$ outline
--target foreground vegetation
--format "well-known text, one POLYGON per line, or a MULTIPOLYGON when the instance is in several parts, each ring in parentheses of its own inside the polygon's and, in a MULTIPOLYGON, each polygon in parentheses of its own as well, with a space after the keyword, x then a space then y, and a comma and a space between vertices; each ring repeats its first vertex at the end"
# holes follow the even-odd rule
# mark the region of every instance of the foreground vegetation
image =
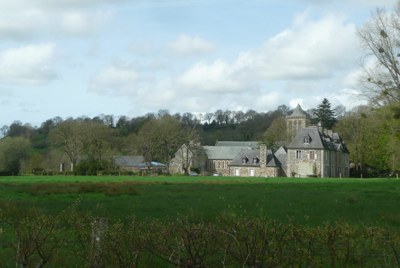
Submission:
POLYGON ((55 217, 51 217, 38 211, 20 211, 15 208, 9 208, 3 216, 1 222, 3 233, 0 233, 0 241, 2 248, 0 255, 1 264, 7 267, 41 267, 45 266, 58 267, 209 267, 351 267, 399 267, 400 233, 376 227, 357 227, 342 222, 328 223, 318 227, 307 227, 292 223, 284 224, 271 220, 252 218, 244 218, 224 214, 211 223, 194 218, 180 218, 167 222, 154 220, 144 223, 132 218, 128 221, 110 220, 103 218, 95 218, 70 209, 55 217))
POLYGON ((345 266, 394 267, 399 265, 400 238, 398 205, 400 200, 400 181, 395 179, 316 179, 270 178, 202 177, 161 177, 18 176, 14 177, 0 177, 0 247, 0 266, 39 267, 45 266, 72 267, 78 266, 97 267, 107 266, 122 267, 164 267, 168 266, 189 267, 259 267, 282 266, 345 266))
POLYGON ((0 262, 3 266, 40 267, 45 265, 63 267, 79 266, 156 267, 176 266, 181 267, 258 267, 282 266, 366 266, 373 267, 380 266, 393 267, 399 265, 400 240, 399 223, 400 181, 395 179, 316 179, 272 178, 196 177, 142 177, 38 176, 0 177, 0 244, 2 248, 0 262))
POLYGON ((93 216, 105 216, 116 219, 122 219, 129 215, 134 215, 138 220, 156 219, 163 220, 194 214, 202 218, 211 220, 225 212, 240 216, 263 217, 286 222, 289 218, 299 223, 316 226, 328 221, 342 220, 350 223, 395 228, 400 224, 400 212, 397 207, 400 202, 400 181, 395 179, 322 179, 262 178, 206 177, 136 177, 54 176, 21 176, 17 177, 0 177, 0 200, 2 204, 11 200, 26 207, 35 206, 49 213, 56 214, 65 209, 77 200, 81 200, 78 210, 90 212, 93 216))

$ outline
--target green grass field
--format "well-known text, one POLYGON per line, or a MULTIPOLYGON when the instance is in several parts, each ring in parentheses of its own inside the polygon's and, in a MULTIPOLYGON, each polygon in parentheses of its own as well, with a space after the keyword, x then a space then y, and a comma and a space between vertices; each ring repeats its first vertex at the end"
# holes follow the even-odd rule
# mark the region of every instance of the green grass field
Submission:
POLYGON ((90 213, 95 216, 123 219, 133 215, 139 220, 158 219, 162 220, 173 219, 179 216, 189 216, 209 220, 226 213, 239 216, 267 218, 285 222, 289 220, 312 226, 319 225, 325 222, 340 221, 370 226, 383 226, 397 229, 400 224, 400 180, 392 179, 313 179, 275 178, 192 177, 122 177, 36 176, 21 176, 19 177, 0 177, 0 205, 15 202, 25 207, 36 206, 50 213, 58 213, 80 199, 79 209, 90 213))

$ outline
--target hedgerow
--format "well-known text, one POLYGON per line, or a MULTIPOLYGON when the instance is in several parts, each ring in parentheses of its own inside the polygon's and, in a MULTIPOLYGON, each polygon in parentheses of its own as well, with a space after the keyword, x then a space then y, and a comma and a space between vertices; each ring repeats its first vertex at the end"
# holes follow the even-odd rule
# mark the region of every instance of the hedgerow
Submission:
POLYGON ((132 217, 122 220, 113 220, 106 218, 96 218, 87 213, 78 212, 77 205, 71 207, 57 215, 49 215, 38 209, 25 209, 10 203, 1 210, 0 231, 0 263, 6 267, 17 265, 19 267, 158 267, 318 267, 400 267, 400 235, 398 231, 381 227, 372 227, 352 225, 345 222, 328 222, 317 227, 303 226, 293 222, 285 223, 267 219, 240 217, 228 214, 222 215, 212 222, 193 217, 179 217, 175 219, 163 221, 157 220, 139 221, 132 217))

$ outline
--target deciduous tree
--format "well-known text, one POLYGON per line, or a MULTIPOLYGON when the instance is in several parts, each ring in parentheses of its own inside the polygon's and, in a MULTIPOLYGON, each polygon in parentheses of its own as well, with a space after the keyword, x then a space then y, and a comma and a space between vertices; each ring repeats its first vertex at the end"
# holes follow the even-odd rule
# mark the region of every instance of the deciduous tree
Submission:
POLYGON ((386 12, 382 9, 378 9, 370 20, 363 27, 359 29, 359 36, 365 52, 364 65, 364 71, 361 79, 361 83, 364 89, 364 93, 374 105, 379 105, 386 104, 400 101, 400 67, 399 63, 400 51, 400 1, 397 9, 392 13, 386 12))
POLYGON ((181 144, 180 136, 180 121, 173 117, 168 115, 158 119, 154 119, 147 122, 140 130, 136 138, 136 142, 138 150, 144 157, 146 162, 150 163, 152 161, 158 161, 166 163, 169 163, 171 158, 181 144))
POLYGON ((286 128, 286 121, 284 117, 280 117, 275 119, 267 130, 264 135, 264 141, 269 149, 273 149, 274 150, 278 148, 279 148, 280 143, 286 143, 288 138, 286 134, 287 133, 286 128))
POLYGON ((20 171, 21 165, 22 160, 28 156, 28 151, 30 144, 28 140, 24 138, 20 137, 7 137, 0 140, 0 174, 9 175, 18 175, 20 171))
POLYGON ((73 171, 73 167, 75 166, 82 152, 83 148, 83 144, 81 138, 80 139, 81 133, 81 127, 82 123, 76 122, 72 120, 68 120, 59 124, 56 128, 51 131, 50 135, 50 139, 53 145, 58 148, 67 155, 72 165, 70 170, 73 171))

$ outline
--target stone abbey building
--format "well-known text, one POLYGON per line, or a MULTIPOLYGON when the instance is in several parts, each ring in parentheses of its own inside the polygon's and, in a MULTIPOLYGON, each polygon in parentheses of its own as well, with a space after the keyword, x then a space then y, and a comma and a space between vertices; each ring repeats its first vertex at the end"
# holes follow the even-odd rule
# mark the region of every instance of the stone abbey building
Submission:
POLYGON ((286 117, 287 136, 291 142, 273 152, 266 145, 259 142, 237 141, 219 141, 213 146, 199 146, 195 151, 187 150, 187 146, 183 145, 181 149, 177 151, 170 164, 170 173, 183 173, 185 164, 189 170, 195 169, 205 174, 216 174, 225 176, 262 177, 349 177, 349 152, 345 144, 338 134, 331 131, 322 131, 322 129, 316 126, 310 126, 305 113, 302 109, 299 104, 291 114, 286 117))

